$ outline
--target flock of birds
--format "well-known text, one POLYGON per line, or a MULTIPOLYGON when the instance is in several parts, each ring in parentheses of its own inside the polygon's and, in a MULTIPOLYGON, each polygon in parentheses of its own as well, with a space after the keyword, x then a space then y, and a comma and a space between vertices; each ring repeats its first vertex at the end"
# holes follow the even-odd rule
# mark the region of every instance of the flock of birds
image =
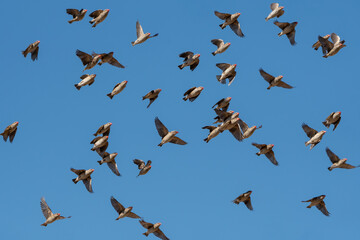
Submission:
MULTIPOLYGON (((254 126, 250 127, 240 118, 238 112, 228 111, 231 96, 220 100, 212 106, 216 114, 214 126, 206 126, 202 128, 210 130, 208 136, 203 140, 208 143, 212 139, 227 130, 232 134, 237 141, 241 141, 252 136, 254 132, 263 126, 254 126)), ((113 173, 118 176, 120 175, 115 159, 118 154, 106 152, 109 144, 109 136, 112 123, 105 123, 94 134, 95 138, 90 142, 94 146, 90 149, 97 152, 103 159, 97 162, 101 165, 106 163, 113 173)), ((152 233, 156 236, 164 240, 168 239, 160 229, 161 223, 148 223, 132 211, 133 207, 126 208, 113 197, 110 198, 111 204, 118 214, 117 220, 126 217, 140 219, 140 223, 147 231, 143 234, 147 236, 152 233)), ((84 71, 91 69, 97 65, 108 63, 119 68, 126 68, 113 57, 114 52, 98 54, 94 53, 90 54, 77 50, 76 53, 85 67, 84 71)), ((325 58, 336 55, 341 48, 345 47, 344 40, 340 41, 339 36, 333 33, 323 37, 319 36, 317 42, 312 46, 316 51, 321 47, 325 58), (328 39, 331 37, 332 42, 328 39)), ((161 121, 156 116, 155 125, 161 138, 160 147, 167 143, 182 145, 188 144, 177 136, 178 131, 169 131, 161 121)), ((234 33, 240 37, 244 37, 238 20, 240 13, 229 14, 215 11, 217 17, 224 21, 220 26, 222 30, 228 25, 234 33)), ((228 78, 228 86, 234 81, 236 74, 236 64, 218 63, 217 67, 222 70, 221 75, 215 76, 220 83, 225 84, 228 78)), ((89 192, 93 193, 91 175, 95 169, 70 169, 78 176, 72 180, 75 184, 82 181, 89 192)), ((310 149, 316 146, 322 139, 326 131, 317 131, 304 123, 302 127, 309 140, 305 142, 305 146, 310 145, 310 149)), ((282 30, 277 36, 286 35, 292 45, 296 45, 295 36, 297 22, 288 23, 275 21, 274 24, 282 30)), ((200 61, 200 54, 194 54, 191 50, 178 55, 185 60, 179 66, 179 70, 189 66, 191 71, 195 70, 200 61)), ((294 88, 283 81, 283 76, 274 77, 260 68, 259 73, 269 84, 268 88, 279 87, 289 89, 294 88)), ((328 169, 330 171, 336 168, 353 169, 355 166, 346 163, 346 158, 341 159, 327 147, 326 152, 332 164, 328 169)), ((274 165, 278 165, 273 149, 274 144, 265 144, 251 143, 259 150, 256 155, 265 155, 274 165)), ((45 199, 41 197, 41 209, 46 219, 42 226, 46 226, 54 221, 65 218, 58 213, 54 214, 46 203, 45 199)), ((324 203, 325 194, 302 202, 311 202, 306 208, 316 207, 326 216, 330 215, 324 203)), ((138 20, 136 26, 137 39, 132 42, 132 46, 143 43, 149 39, 159 35, 144 32, 138 20)), ((92 27, 96 26, 105 20, 109 13, 109 9, 95 11, 90 14, 92 27)), ((1 133, 5 141, 13 142, 20 122, 14 122, 1 133)), ((328 129, 333 123, 335 131, 341 119, 341 112, 332 112, 322 124, 328 129)), ((29 53, 34 62, 38 57, 40 41, 36 41, 29 46, 22 52, 25 58, 29 53)), ((280 18, 284 13, 284 8, 277 3, 270 4, 271 12, 265 19, 267 21, 273 18, 280 18)), ((183 100, 193 102, 201 93, 204 87, 193 87, 185 92, 183 100)), ((85 74, 80 77, 81 81, 74 86, 79 90, 86 85, 92 85, 95 80, 96 74, 85 74)), ((211 54, 216 55, 224 52, 230 47, 231 43, 226 43, 221 39, 214 39, 210 41, 218 48, 211 54)), ((147 174, 151 168, 151 161, 145 162, 139 159, 132 160, 140 171, 138 176, 147 174)), ((251 191, 242 194, 233 201, 236 205, 243 202, 249 210, 253 210, 251 202, 251 191)), ((85 17, 87 10, 67 9, 67 13, 73 16, 69 23, 80 21, 85 17)), ((162 90, 157 88, 144 95, 142 100, 149 99, 148 108, 158 97, 162 90)), ((127 80, 117 84, 107 96, 111 99, 126 88, 127 80)))

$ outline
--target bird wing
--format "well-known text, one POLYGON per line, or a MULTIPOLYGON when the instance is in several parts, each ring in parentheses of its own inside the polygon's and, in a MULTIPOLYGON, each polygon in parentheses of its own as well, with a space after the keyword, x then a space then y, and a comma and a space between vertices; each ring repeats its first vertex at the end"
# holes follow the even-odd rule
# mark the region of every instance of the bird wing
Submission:
POLYGON ((277 85, 279 87, 285 88, 288 89, 292 89, 293 87, 284 82, 280 80, 277 85))
POLYGON ((334 45, 338 44, 340 42, 340 38, 337 34, 333 33, 332 32, 331 37, 332 41, 334 45))
POLYGON ((196 87, 193 87, 191 88, 184 93, 184 97, 185 96, 191 93, 196 87))
POLYGON ((137 168, 140 169, 140 170, 145 167, 145 162, 139 159, 135 159, 133 160, 134 164, 135 164, 139 167, 137 168))
POLYGON ((95 18, 99 16, 103 11, 104 10, 95 10, 97 11, 93 11, 93 12, 89 14, 90 17, 95 18))
POLYGON ((330 214, 326 208, 324 201, 321 201, 317 206, 316 204, 317 209, 318 209, 326 216, 330 216, 330 214))
POLYGON ((80 14, 79 10, 75 9, 66 9, 66 12, 74 17, 74 18, 80 14))
POLYGON ((112 195, 110 200, 113 207, 119 214, 125 210, 124 206, 120 203, 119 203, 112 195))
POLYGON ((223 121, 227 118, 231 116, 233 114, 230 110, 230 112, 224 111, 218 109, 214 109, 215 113, 219 116, 219 118, 223 121))
POLYGON ((79 175, 85 172, 85 169, 81 169, 77 170, 78 169, 71 168, 70 170, 76 174, 79 175))
POLYGON ((17 127, 9 136, 10 143, 12 143, 17 131, 17 127))
POLYGON ((326 150, 326 152, 328 156, 332 163, 336 163, 341 159, 335 154, 327 147, 326 150))
POLYGON ((243 136, 241 132, 239 124, 234 124, 236 125, 232 128, 228 130, 231 132, 231 133, 235 138, 236 139, 239 141, 242 141, 243 140, 243 136))
POLYGON ((191 65, 190 64, 190 69, 191 71, 196 70, 194 69, 198 66, 199 62, 199 59, 196 59, 194 63, 191 65))
POLYGON ((274 21, 274 24, 278 26, 279 28, 283 30, 284 29, 291 24, 287 22, 282 22, 274 21))
POLYGON ((85 74, 81 76, 80 79, 82 79, 82 80, 89 76, 88 74, 85 74))
POLYGON ((157 130, 159 134, 162 138, 169 132, 167 128, 164 125, 159 119, 157 116, 155 119, 155 123, 157 130))
POLYGON ((53 214, 50 208, 43 197, 42 196, 41 201, 40 203, 42 212, 46 219, 47 219, 51 216, 53 215, 53 214))
POLYGON ((146 167, 150 166, 152 163, 151 159, 150 161, 149 159, 146 164, 146 167))
POLYGON ((321 45, 323 54, 325 55, 328 52, 330 52, 334 45, 334 44, 327 39, 324 38, 320 36, 318 36, 318 39, 321 45))
POLYGON ((101 136, 97 136, 99 137, 95 137, 90 143, 90 144, 94 144, 95 143, 100 139, 103 137, 101 136))
POLYGON ((223 98, 220 100, 211 107, 214 108, 215 106, 220 104, 221 102, 225 100, 225 98, 223 98))
POLYGON ((157 237, 163 240, 169 240, 169 238, 167 238, 163 232, 158 228, 153 234, 157 237))
POLYGON ((281 9, 278 13, 277 17, 279 18, 280 17, 285 13, 283 9, 281 9))
POLYGON ((241 129, 243 133, 247 131, 248 130, 248 126, 245 122, 240 119, 239 122, 241 129))
POLYGON ((258 148, 259 149, 260 149, 267 146, 266 144, 262 144, 252 143, 252 145, 258 148))
POLYGON ((278 164, 277 160, 276 159, 273 151, 271 149, 271 151, 265 154, 265 155, 273 164, 277 166, 278 164))
POLYGON ((279 3, 271 3, 270 5, 270 9, 273 10, 277 9, 279 7, 279 3))
POLYGON ((137 38, 142 37, 140 36, 144 35, 144 33, 142 27, 139 22, 138 20, 136 23, 136 30, 137 38))
POLYGON ((31 53, 31 59, 34 61, 38 59, 39 46, 37 46, 35 50, 31 53))
POLYGON ((295 33, 296 33, 295 29, 289 33, 286 34, 291 44, 292 45, 296 45, 295 37, 295 33))
POLYGON ((111 58, 109 62, 108 60, 108 63, 114 66, 121 68, 125 68, 123 65, 118 62, 115 58, 111 58))
POLYGON ((233 32, 238 35, 238 36, 243 37, 245 36, 242 31, 240 25, 240 24, 237 20, 235 21, 231 24, 229 25, 233 32))
POLYGON ((218 127, 212 126, 205 126, 201 128, 203 129, 207 129, 211 132, 218 127))
POLYGON ((303 123, 302 126, 303 129, 305 133, 306 133, 309 138, 311 138, 318 133, 318 132, 307 125, 308 124, 303 123))
POLYGON ((132 212, 131 212, 127 214, 127 218, 128 217, 136 219, 142 218, 136 214, 132 212))
POLYGON ((122 174, 120 174, 116 163, 113 159, 113 161, 107 163, 107 164, 110 169, 115 175, 119 176, 122 174))
POLYGON ((337 128, 338 124, 340 123, 341 117, 339 117, 339 118, 334 124, 333 122, 334 126, 333 131, 337 128))
POLYGON ((228 86, 230 86, 234 80, 236 76, 236 71, 234 70, 231 75, 228 76, 229 81, 228 86))
POLYGON ((146 222, 143 220, 139 220, 140 223, 144 228, 148 229, 154 226, 152 225, 154 224, 146 222))
POLYGON ((249 210, 253 210, 253 208, 251 202, 251 198, 249 197, 248 199, 244 201, 244 203, 249 210))
POLYGON ((178 137, 174 136, 169 142, 180 145, 185 145, 188 143, 184 141, 178 137))
POLYGON ((215 39, 211 40, 212 43, 218 47, 218 48, 224 44, 224 41, 221 39, 215 39))
POLYGON ((83 180, 83 182, 87 190, 91 193, 93 193, 92 184, 92 180, 90 176, 88 178, 83 180))
POLYGON ((229 66, 230 68, 231 64, 225 63, 219 63, 215 65, 223 71, 225 71, 229 66))
POLYGON ((259 72, 264 79, 269 83, 274 80, 275 77, 271 75, 266 72, 261 68, 260 67, 259 72))
POLYGON ((231 16, 231 14, 225 13, 221 13, 217 11, 214 11, 214 14, 221 19, 224 20, 229 17, 231 16))
POLYGON ((88 63, 92 61, 92 57, 91 55, 86 53, 79 50, 76 50, 76 54, 80 59, 82 62, 84 66, 88 64, 88 63))
POLYGON ((352 169, 357 167, 349 164, 344 163, 339 167, 341 168, 348 169, 352 169))
POLYGON ((184 61, 184 62, 187 61, 188 58, 193 56, 195 54, 193 52, 189 51, 185 52, 184 52, 178 55, 180 56, 178 57, 185 58, 184 61))

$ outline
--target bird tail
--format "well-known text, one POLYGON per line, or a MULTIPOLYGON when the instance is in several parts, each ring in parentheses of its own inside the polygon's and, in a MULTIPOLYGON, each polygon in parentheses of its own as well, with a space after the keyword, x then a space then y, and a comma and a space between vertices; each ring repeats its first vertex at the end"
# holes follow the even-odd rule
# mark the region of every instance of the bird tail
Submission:
POLYGON ((215 56, 217 54, 214 52, 212 52, 212 55, 215 56))
POLYGON ((77 90, 80 90, 81 88, 81 86, 78 86, 78 84, 73 85, 75 86, 77 90))
POLYGON ((48 223, 44 223, 42 224, 41 225, 41 226, 45 226, 46 228, 47 224, 48 223))
POLYGON ((221 75, 216 75, 217 80, 220 81, 221 75))
POLYGON ((327 170, 332 171, 332 168, 330 167, 327 168, 329 169, 327 170))
POLYGON ((183 69, 183 65, 181 64, 182 65, 178 65, 179 69, 183 69))
POLYGON ((329 128, 330 124, 327 124, 325 120, 324 122, 322 122, 325 127, 329 128))
POLYGON ((100 66, 104 63, 101 62, 99 62, 98 65, 100 66))
POLYGON ((305 142, 305 146, 308 146, 310 144, 307 142, 305 142))
POLYGON ((146 232, 144 233, 142 234, 146 236, 150 235, 146 232))
POLYGON ((73 20, 69 20, 68 23, 70 24, 74 22, 73 20))
POLYGON ((260 153, 256 153, 257 157, 258 156, 262 155, 260 153))
POLYGON ((204 140, 207 144, 209 142, 208 138, 205 138, 204 140))
POLYGON ((227 26, 223 26, 223 24, 218 25, 222 28, 220 29, 223 29, 227 26))
POLYGON ((328 56, 326 55, 323 56, 324 58, 328 58, 328 56))
POLYGON ((268 21, 269 20, 266 16, 265 20, 268 21))
POLYGON ((283 34, 283 32, 279 33, 278 32, 278 36, 282 36, 283 34))
POLYGON ((135 46, 135 42, 131 42, 132 46, 135 46))
POLYGON ((106 95, 111 99, 113 98, 112 94, 110 93, 106 95))
POLYGON ((25 58, 27 55, 28 54, 24 51, 22 51, 22 53, 24 56, 25 58))
POLYGON ((270 86, 266 89, 269 90, 271 89, 271 86, 270 86))
POLYGON ((187 99, 187 97, 184 97, 183 100, 186 101, 187 99))
POLYGON ((98 165, 102 165, 102 161, 96 161, 100 164, 98 165))
POLYGON ((71 180, 76 184, 77 182, 75 177, 74 179, 71 180))
POLYGON ((145 100, 147 98, 144 96, 143 95, 142 100, 145 100))
POLYGON ((163 144, 161 143, 157 145, 160 147, 162 147, 163 144))

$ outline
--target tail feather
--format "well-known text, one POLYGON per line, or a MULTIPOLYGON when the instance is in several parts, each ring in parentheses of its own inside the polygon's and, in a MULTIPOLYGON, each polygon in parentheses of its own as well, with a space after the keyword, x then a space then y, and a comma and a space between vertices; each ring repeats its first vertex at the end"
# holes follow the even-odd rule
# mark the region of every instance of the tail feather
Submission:
POLYGON ((223 24, 218 25, 222 28, 220 29, 223 29, 227 26, 223 26, 223 24))
POLYGON ((71 180, 76 184, 77 182, 75 177, 74 179, 71 180))
POLYGON ((112 94, 110 93, 106 95, 111 99, 113 98, 112 94))
POLYGON ((187 97, 184 97, 183 100, 186 101, 187 99, 187 97))
POLYGON ((157 145, 160 147, 162 147, 163 144, 161 143, 157 145))
POLYGON ((77 90, 80 90, 81 88, 82 87, 77 84, 73 85, 75 86, 77 90))
POLYGON ((144 96, 143 95, 142 100, 145 100, 147 98, 144 96))
POLYGON ((327 168, 329 169, 327 170, 332 171, 332 168, 330 167, 327 168))
POLYGON ((216 75, 217 80, 220 81, 221 75, 216 75))
POLYGON ((27 52, 23 51, 22 50, 22 54, 24 55, 25 58, 27 56, 27 52))
POLYGON ((74 20, 69 20, 68 22, 70 25, 73 21, 74 20))
POLYGON ((325 120, 324 122, 322 122, 325 127, 329 128, 330 124, 327 124, 325 120))
POLYGON ((260 153, 256 153, 257 157, 258 156, 262 155, 260 153))
POLYGON ((132 46, 135 46, 135 42, 131 42, 132 46))
POLYGON ((144 233, 142 234, 146 236, 150 235, 146 232, 144 233))
POLYGON ((183 69, 183 66, 182 65, 178 65, 179 69, 183 69))
POLYGON ((46 223, 42 223, 44 224, 41 224, 41 226, 45 226, 46 228, 47 224, 46 223))
POLYGON ((212 52, 212 55, 215 56, 217 54, 214 52, 212 52))
POLYGON ((102 165, 102 161, 96 161, 100 164, 98 165, 102 165))

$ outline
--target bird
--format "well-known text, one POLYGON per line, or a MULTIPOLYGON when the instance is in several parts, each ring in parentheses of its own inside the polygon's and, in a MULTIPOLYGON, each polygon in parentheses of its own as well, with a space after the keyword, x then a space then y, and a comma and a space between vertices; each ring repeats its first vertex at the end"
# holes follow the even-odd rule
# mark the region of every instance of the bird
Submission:
POLYGON ((69 218, 71 218, 71 216, 67 217, 61 216, 60 213, 53 213, 50 208, 46 202, 44 197, 42 197, 40 203, 41 209, 43 214, 46 219, 46 221, 40 226, 45 226, 45 227, 49 224, 53 223, 54 221, 69 218))
POLYGON ((278 27, 283 31, 279 33, 278 36, 281 36, 286 34, 291 44, 292 45, 296 45, 295 38, 295 34, 296 32, 295 27, 297 26, 298 22, 294 22, 290 23, 286 22, 281 22, 275 21, 274 24, 278 26, 278 27))
POLYGON ((262 125, 258 126, 253 126, 249 128, 247 124, 240 118, 239 122, 242 132, 243 139, 249 138, 255 131, 256 130, 262 128, 262 125))
POLYGON ((134 46, 138 44, 140 44, 144 42, 150 38, 152 38, 158 36, 158 33, 154 34, 155 35, 149 36, 152 34, 148 33, 144 34, 142 27, 139 22, 138 20, 136 23, 136 29, 137 39, 135 41, 131 42, 132 46, 134 46))
POLYGON ((214 108, 216 106, 215 110, 216 109, 221 109, 223 111, 227 111, 228 108, 230 104, 231 99, 233 98, 230 97, 226 97, 228 98, 223 98, 221 99, 211 107, 214 108))
POLYGON ((243 136, 240 127, 239 123, 240 119, 238 118, 239 114, 238 112, 230 111, 229 112, 223 111, 217 109, 213 109, 218 116, 213 119, 217 119, 218 120, 214 123, 221 122, 221 124, 217 127, 219 127, 219 131, 222 132, 226 130, 229 130, 231 134, 235 137, 236 140, 241 141, 243 140, 243 136))
POLYGON ((191 88, 184 93, 185 98, 184 96, 183 100, 185 101, 190 100, 188 101, 193 102, 201 93, 204 88, 202 87, 193 87, 191 88))
POLYGON ((324 55, 326 54, 328 49, 324 46, 327 45, 326 40, 327 42, 330 36, 328 33, 327 35, 323 36, 324 37, 318 36, 318 41, 313 44, 312 47, 313 48, 317 51, 319 47, 322 47, 322 51, 324 55))
POLYGON ((333 112, 328 116, 324 122, 322 122, 325 127, 329 128, 332 123, 334 126, 333 131, 335 130, 340 122, 341 118, 341 112, 339 111, 337 112, 333 112))
POLYGON ((207 143, 212 139, 219 135, 221 132, 219 126, 205 126, 201 128, 203 129, 207 129, 209 130, 209 134, 208 135, 206 139, 205 137, 204 141, 207 143))
POLYGON ((151 169, 152 165, 151 167, 152 161, 150 160, 149 159, 145 165, 145 162, 142 160, 138 159, 134 159, 133 162, 135 164, 139 167, 138 168, 140 171, 137 177, 141 175, 144 175, 151 169))
POLYGON ((266 89, 270 90, 272 88, 270 87, 275 87, 275 86, 284 88, 289 89, 293 88, 293 87, 282 81, 283 77, 282 75, 275 77, 271 75, 266 72, 261 68, 259 70, 261 76, 269 83, 269 87, 266 89))
POLYGON ((31 59, 34 61, 38 59, 39 45, 40 41, 37 41, 31 44, 23 51, 22 52, 22 53, 26 59, 27 55, 27 54, 31 53, 31 59))
POLYGON ((116 84, 112 91, 113 92, 108 93, 107 96, 111 99, 116 95, 123 91, 127 85, 128 81, 124 81, 120 83, 118 83, 116 84))
POLYGON ((345 42, 344 40, 340 41, 340 37, 337 34, 333 33, 331 35, 332 42, 333 40, 332 46, 330 51, 323 56, 324 58, 328 58, 329 56, 333 56, 337 54, 343 47, 346 47, 345 42))
POLYGON ((253 143, 251 144, 259 149, 259 152, 256 153, 257 156, 260 156, 261 154, 265 154, 265 155, 273 164, 277 166, 279 165, 275 157, 275 155, 273 151, 274 144, 261 144, 253 143))
POLYGON ((330 214, 326 208, 325 202, 322 200, 327 196, 325 195, 322 195, 318 196, 306 201, 301 201, 304 202, 310 202, 310 205, 307 206, 307 208, 311 208, 311 207, 315 206, 326 216, 330 216, 330 214))
POLYGON ((101 55, 97 55, 93 56, 84 52, 80 51, 81 50, 76 50, 76 54, 80 59, 82 62, 84 66, 86 66, 84 70, 83 71, 90 69, 97 65, 98 61, 101 59, 101 55))
POLYGON ((214 117, 214 120, 217 120, 212 124, 220 123, 224 122, 226 119, 230 117, 234 114, 238 114, 239 113, 234 113, 234 111, 232 110, 228 111, 217 109, 215 108, 214 110, 217 115, 218 116, 214 117))
POLYGON ((103 134, 103 136, 109 136, 110 130, 111 125, 112 127, 112 123, 110 122, 105 124, 101 126, 100 126, 96 132, 97 133, 92 134, 95 136, 103 134))
POLYGON ((223 40, 221 39, 215 39, 211 40, 211 42, 212 43, 217 46, 217 50, 213 52, 212 53, 213 57, 214 56, 216 55, 224 52, 230 47, 231 43, 229 42, 225 44, 223 40))
POLYGON ((137 219, 141 218, 136 214, 132 212, 133 207, 130 207, 126 208, 120 203, 112 196, 111 196, 110 200, 113 207, 119 215, 115 220, 119 220, 119 219, 127 217, 137 219))
POLYGON ((4 141, 6 142, 9 137, 10 143, 12 143, 16 134, 18 125, 20 123, 17 121, 13 123, 5 128, 5 130, 0 135, 3 136, 4 141))
POLYGON ((251 202, 251 197, 252 191, 247 191, 247 192, 242 194, 236 198, 233 202, 234 203, 238 205, 240 202, 244 202, 244 203, 249 210, 253 210, 253 208, 251 202))
POLYGON ((98 148, 101 152, 105 151, 108 146, 108 138, 110 137, 106 136, 99 136, 95 138, 90 142, 90 144, 94 144, 92 148, 90 149, 93 151, 97 150, 98 148))
POLYGON ((66 11, 68 14, 73 16, 73 19, 69 20, 68 23, 70 24, 76 21, 81 21, 84 17, 86 14, 87 10, 85 9, 77 10, 79 9, 66 9, 66 11))
POLYGON ((264 19, 267 21, 271 19, 276 17, 277 18, 278 18, 284 14, 284 9, 283 11, 284 7, 283 6, 279 7, 279 3, 271 3, 270 6, 271 11, 272 9, 271 13, 264 19))
POLYGON ((336 154, 334 154, 327 146, 326 151, 327 155, 332 163, 333 163, 329 168, 328 166, 328 170, 331 171, 335 168, 352 169, 357 167, 354 166, 346 163, 347 159, 347 158, 340 159, 336 154))
POLYGON ((88 23, 93 24, 92 27, 95 27, 100 23, 105 20, 108 15, 108 14, 110 10, 108 9, 104 9, 106 10, 97 10, 93 12, 89 15, 92 18, 94 18, 88 23))
POLYGON ((184 58, 183 63, 183 64, 178 65, 179 69, 181 69, 181 70, 185 67, 189 66, 191 71, 195 70, 195 69, 198 65, 199 64, 199 60, 200 54, 195 54, 194 56, 194 53, 190 51, 186 51, 188 52, 184 52, 180 54, 179 53, 179 57, 184 58))
POLYGON ((238 21, 238 17, 242 14, 240 13, 236 13, 232 14, 226 13, 221 13, 217 11, 214 11, 215 15, 219 18, 225 21, 224 23, 219 25, 222 28, 220 29, 224 29, 226 26, 230 26, 230 27, 234 33, 240 37, 245 37, 241 29, 240 24, 238 21))
POLYGON ((119 172, 115 159, 118 154, 119 153, 115 153, 117 152, 110 154, 107 152, 106 151, 103 155, 103 159, 100 161, 97 162, 101 165, 104 163, 107 163, 108 166, 113 173, 118 176, 122 176, 121 175, 119 172))
POLYGON ((116 67, 121 68, 126 68, 116 60, 113 56, 114 52, 108 52, 110 53, 106 53, 98 54, 94 53, 92 54, 94 57, 98 55, 100 55, 100 62, 97 64, 100 65, 100 66, 105 63, 108 63, 116 67))
POLYGON ((87 85, 91 86, 94 82, 95 80, 96 74, 90 74, 92 75, 86 74, 83 75, 79 78, 82 79, 79 83, 74 85, 78 91, 79 90, 82 89, 80 88, 87 85))
POLYGON ((91 175, 94 171, 94 169, 87 169, 89 170, 82 169, 76 170, 78 169, 71 168, 70 170, 76 174, 77 176, 78 174, 77 178, 72 179, 72 180, 75 184, 80 181, 84 181, 83 182, 87 190, 91 193, 93 193, 92 184, 92 180, 91 175))
POLYGON ((168 142, 180 145, 186 145, 187 143, 181 139, 179 137, 175 136, 178 132, 179 131, 173 131, 169 132, 167 128, 164 125, 159 119, 157 116, 155 119, 156 130, 157 128, 158 133, 161 137, 162 139, 160 144, 157 145, 160 146, 160 147, 166 143, 168 143, 168 142))
POLYGON ((221 83, 224 84, 226 84, 226 79, 230 79, 229 80, 228 86, 230 86, 232 82, 233 82, 236 75, 236 71, 235 71, 237 64, 233 64, 233 65, 226 63, 219 63, 215 65, 223 71, 221 75, 216 75, 217 80, 221 83))
POLYGON ((143 235, 147 236, 152 233, 157 237, 163 240, 170 240, 166 236, 160 229, 161 223, 156 223, 154 224, 146 222, 143 220, 139 220, 140 224, 147 230, 143 235))
POLYGON ((326 132, 327 131, 322 131, 318 132, 307 125, 308 124, 303 123, 302 126, 303 129, 306 134, 310 139, 309 141, 305 142, 305 146, 309 146, 307 145, 311 144, 310 149, 310 150, 318 144, 321 140, 323 136, 326 132))
POLYGON ((147 108, 149 108, 152 103, 158 98, 158 96, 162 90, 163 89, 154 89, 156 90, 152 90, 144 96, 143 95, 142 100, 148 99, 150 100, 148 105, 147 108))

